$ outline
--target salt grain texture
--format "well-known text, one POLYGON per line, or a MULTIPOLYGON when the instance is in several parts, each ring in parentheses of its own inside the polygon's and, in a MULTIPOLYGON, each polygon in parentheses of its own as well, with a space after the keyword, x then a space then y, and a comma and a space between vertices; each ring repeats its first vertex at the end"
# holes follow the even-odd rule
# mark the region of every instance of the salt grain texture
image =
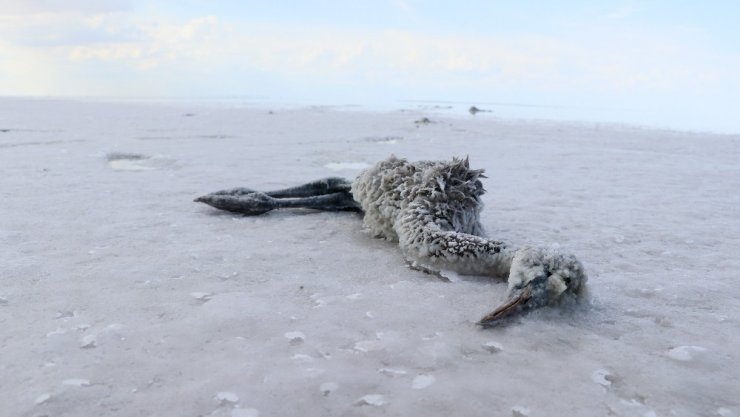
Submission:
POLYGON ((353 349, 359 352, 365 353, 379 350, 383 348, 383 342, 376 340, 366 340, 362 341, 355 342, 353 349))
POLYGON ((49 393, 45 393, 40 395, 34 400, 34 402, 37 406, 46 402, 50 399, 51 399, 51 395, 49 393))
POLYGON ((217 392, 215 396, 215 398, 218 402, 223 403, 235 403, 239 402, 239 398, 236 394, 232 392, 223 391, 221 392, 217 392))
POLYGON ((243 408, 234 408, 231 412, 231 417, 259 417, 260 412, 256 409, 252 408, 241 409, 243 408))
POLYGON ((492 341, 487 341, 489 342, 485 342, 481 345, 483 349, 490 353, 497 353, 503 351, 503 347, 500 343, 492 341))
POLYGON ((57 319, 70 318, 75 316, 75 312, 73 311, 60 311, 55 315, 55 319, 57 319))
POLYGON ((454 271, 450 270, 440 270, 439 272, 440 276, 447 279, 448 280, 453 283, 458 282, 460 282, 462 279, 460 274, 454 271))
POLYGON ((334 382, 325 382, 320 385, 320 391, 322 395, 327 396, 338 389, 338 384, 334 382))
POLYGON ((528 408, 520 406, 516 406, 512 408, 512 416, 515 417, 529 417, 530 410, 528 408))
POLYGON ((611 384, 611 374, 608 370, 604 369, 598 369, 591 374, 592 381, 596 383, 605 387, 609 387, 611 384))
POLYGON ((93 348, 97 346, 97 340, 95 335, 85 335, 80 341, 80 345, 79 343, 80 348, 87 349, 93 348))
POLYGON ((402 369, 384 368, 379 368, 378 372, 385 375, 393 377, 405 375, 407 374, 407 371, 406 371, 402 369))
POLYGON ((46 334, 46 336, 47 338, 65 334, 69 331, 68 330, 63 328, 58 328, 46 334))
POLYGON ((384 405, 387 403, 386 399, 383 395, 375 394, 369 394, 360 398, 355 404, 361 406, 370 406, 379 407, 384 405))
POLYGON ((67 379, 62 381, 62 384, 65 385, 71 386, 82 387, 90 386, 90 381, 86 379, 76 378, 72 378, 74 379, 67 379))
POLYGON ((302 332, 298 331, 289 331, 291 332, 286 332, 284 335, 285 338, 289 339, 289 343, 292 345, 298 345, 304 342, 305 336, 302 332))
POLYGON ((436 380, 435 376, 429 375, 418 375, 413 379, 412 384, 412 389, 423 389, 428 387, 433 384, 436 380))
POLYGON ((699 346, 681 346, 670 349, 667 353, 667 356, 674 360, 681 361, 690 361, 694 359, 696 355, 707 351, 707 349, 703 347, 699 346))
POLYGON ((212 295, 211 293, 205 292, 191 292, 190 295, 194 298, 199 301, 208 301, 211 299, 212 295))

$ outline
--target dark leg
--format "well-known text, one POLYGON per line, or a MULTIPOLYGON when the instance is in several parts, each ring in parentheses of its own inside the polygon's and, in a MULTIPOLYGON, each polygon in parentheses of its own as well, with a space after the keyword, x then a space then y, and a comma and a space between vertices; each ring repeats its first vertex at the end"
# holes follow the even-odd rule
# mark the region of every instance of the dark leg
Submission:
MULTIPOLYGON (((352 182, 346 179, 337 177, 330 177, 311 182, 303 185, 272 191, 262 192, 270 197, 279 198, 292 198, 317 196, 341 192, 350 192, 352 182)), ((232 189, 217 191, 209 195, 222 195, 241 196, 257 192, 257 191, 248 188, 241 187, 232 189)))
POLYGON ((361 211, 359 203, 354 200, 350 192, 339 192, 316 196, 297 198, 274 199, 278 208, 304 208, 328 211, 361 211))
POLYGON ((353 198, 350 191, 352 182, 341 178, 327 178, 300 186, 263 193, 246 188, 237 188, 215 192, 198 198, 194 201, 204 203, 219 209, 250 215, 259 215, 278 208, 305 208, 329 211, 361 211, 360 206, 353 198))
POLYGON ((267 192, 264 194, 277 198, 285 198, 308 197, 339 193, 350 193, 352 182, 343 178, 331 177, 318 180, 299 186, 267 192))

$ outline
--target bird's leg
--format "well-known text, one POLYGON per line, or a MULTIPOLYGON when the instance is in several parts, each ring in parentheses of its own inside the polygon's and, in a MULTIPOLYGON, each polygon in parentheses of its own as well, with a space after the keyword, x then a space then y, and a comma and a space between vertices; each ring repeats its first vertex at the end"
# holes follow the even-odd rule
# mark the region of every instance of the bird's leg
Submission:
POLYGON ((198 198, 194 201, 207 204, 219 209, 250 215, 259 215, 278 208, 304 208, 331 211, 360 211, 360 205, 354 200, 350 191, 352 182, 341 178, 327 178, 303 185, 275 191, 260 192, 245 188, 237 188, 219 191, 198 198))
POLYGON ((277 208, 302 208, 329 211, 362 211, 359 203, 355 201, 351 193, 348 191, 344 192, 337 192, 315 196, 296 198, 286 198, 274 199, 277 203, 277 208))
POLYGON ((286 208, 303 208, 328 211, 361 211, 360 205, 354 200, 349 192, 340 192, 318 196, 295 198, 275 198, 261 192, 253 192, 246 195, 237 196, 217 194, 211 194, 197 198, 195 202, 202 202, 218 209, 249 215, 259 215, 275 209, 286 208))
POLYGON ((196 202, 201 202, 209 205, 217 209, 249 215, 256 215, 263 214, 278 207, 277 202, 280 201, 261 192, 253 191, 243 193, 218 192, 199 197, 194 200, 196 202))
MULTIPOLYGON (((293 198, 317 196, 342 192, 349 192, 351 188, 352 182, 348 179, 336 177, 329 177, 298 186, 271 191, 261 192, 273 198, 293 198)), ((242 196, 257 192, 259 192, 250 188, 240 187, 217 191, 208 195, 219 195, 242 196)))
POLYGON ((319 196, 337 193, 349 193, 353 182, 344 178, 334 177, 329 177, 298 186, 274 191, 266 192, 269 196, 277 198, 294 198, 319 196))

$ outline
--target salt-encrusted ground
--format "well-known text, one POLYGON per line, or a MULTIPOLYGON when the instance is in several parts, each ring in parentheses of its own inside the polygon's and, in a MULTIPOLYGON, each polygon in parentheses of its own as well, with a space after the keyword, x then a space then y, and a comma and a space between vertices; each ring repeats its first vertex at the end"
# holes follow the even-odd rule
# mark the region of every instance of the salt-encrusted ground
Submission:
POLYGON ((601 125, 503 121, 489 115, 451 117, 418 111, 370 113, 323 108, 263 109, 240 107, 0 99, 0 414, 4 416, 230 416, 738 416, 740 410, 740 138, 601 125), (505 284, 473 278, 451 283, 407 268, 395 245, 363 234, 359 217, 350 213, 278 212, 252 218, 223 213, 191 201, 195 196, 236 185, 268 190, 332 175, 349 176, 391 153, 412 159, 443 159, 470 154, 472 166, 488 169, 483 222, 491 236, 517 244, 556 245, 579 256, 590 272, 591 306, 564 311, 542 310, 501 329, 481 330, 473 323, 502 300, 505 284), (427 116, 431 124, 414 123, 427 116))

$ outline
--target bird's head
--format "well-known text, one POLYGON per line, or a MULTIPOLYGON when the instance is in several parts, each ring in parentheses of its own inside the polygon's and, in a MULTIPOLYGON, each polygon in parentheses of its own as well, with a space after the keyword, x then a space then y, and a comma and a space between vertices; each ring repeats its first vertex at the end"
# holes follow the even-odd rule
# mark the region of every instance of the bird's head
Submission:
POLYGON ((581 263, 572 255, 566 255, 550 250, 530 248, 523 248, 518 251, 514 257, 510 271, 507 300, 500 306, 480 320, 479 324, 485 326, 495 325, 502 319, 517 313, 545 306, 559 304, 562 300, 577 298, 583 294, 587 277, 581 263))

